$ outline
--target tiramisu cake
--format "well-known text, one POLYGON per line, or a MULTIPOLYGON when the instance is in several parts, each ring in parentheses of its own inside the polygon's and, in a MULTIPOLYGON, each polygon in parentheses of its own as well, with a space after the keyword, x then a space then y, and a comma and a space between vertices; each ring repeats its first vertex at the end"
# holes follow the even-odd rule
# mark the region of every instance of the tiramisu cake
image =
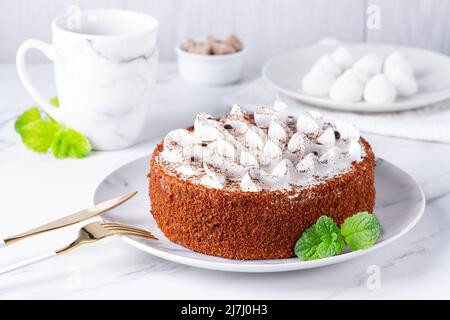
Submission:
POLYGON ((332 122, 316 112, 302 112, 294 116, 288 114, 287 105, 276 101, 273 108, 258 107, 254 114, 248 114, 240 105, 234 105, 230 114, 216 119, 205 113, 198 114, 192 127, 171 131, 153 152, 149 177, 149 191, 153 215, 159 227, 168 239, 198 252, 210 255, 236 259, 270 259, 294 257, 294 245, 304 230, 313 224, 322 214, 331 217, 339 224, 359 211, 373 211, 375 194, 374 183, 374 155, 369 144, 361 137, 358 129, 352 124, 341 121, 332 122))

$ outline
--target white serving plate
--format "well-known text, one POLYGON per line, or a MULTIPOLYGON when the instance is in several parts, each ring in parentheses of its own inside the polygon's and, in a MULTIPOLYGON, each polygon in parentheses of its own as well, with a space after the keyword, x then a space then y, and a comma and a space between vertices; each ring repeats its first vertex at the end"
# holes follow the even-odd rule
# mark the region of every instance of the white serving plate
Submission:
POLYGON ((356 58, 372 52, 384 59, 390 53, 396 50, 402 53, 411 63, 415 70, 415 75, 419 86, 417 94, 404 98, 398 98, 393 103, 385 104, 372 104, 365 102, 339 102, 333 101, 328 97, 314 97, 303 92, 301 88, 301 80, 322 54, 330 54, 338 45, 317 45, 296 50, 279 55, 267 62, 263 68, 263 76, 269 84, 282 93, 299 101, 317 106, 340 110, 362 112, 390 112, 418 108, 450 98, 450 57, 439 53, 418 48, 377 44, 350 43, 345 45, 356 58))
POLYGON ((411 176, 392 164, 381 159, 377 159, 376 180, 376 205, 375 212, 382 226, 382 232, 381 237, 375 245, 369 249, 346 253, 325 259, 310 261, 305 261, 295 258, 268 260, 256 260, 246 261, 221 258, 198 253, 169 241, 158 228, 155 221, 150 213, 150 204, 148 194, 148 181, 146 176, 149 170, 149 157, 142 157, 116 169, 101 181, 94 194, 94 203, 98 203, 124 193, 136 190, 140 193, 127 203, 104 215, 105 219, 139 227, 149 230, 158 237, 160 241, 155 241, 129 237, 121 237, 125 242, 149 254, 178 263, 201 268, 226 271, 243 272, 278 272, 313 268, 338 263, 369 254, 396 240, 413 228, 422 216, 425 206, 425 198, 422 190, 411 176))

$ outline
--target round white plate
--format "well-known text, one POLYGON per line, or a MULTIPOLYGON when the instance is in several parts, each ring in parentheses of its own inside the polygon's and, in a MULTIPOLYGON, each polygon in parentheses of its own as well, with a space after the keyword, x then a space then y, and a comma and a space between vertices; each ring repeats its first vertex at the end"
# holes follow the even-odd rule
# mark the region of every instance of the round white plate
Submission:
POLYGON ((375 245, 369 249, 346 253, 336 256, 319 260, 305 261, 295 258, 271 260, 258 260, 246 261, 221 258, 198 253, 169 241, 158 228, 155 221, 150 213, 150 206, 148 194, 148 184, 146 175, 149 170, 149 158, 145 157, 131 162, 119 168, 106 177, 97 187, 94 197, 94 202, 98 203, 125 193, 136 190, 140 193, 125 204, 104 215, 105 219, 139 227, 149 230, 158 237, 160 241, 155 241, 130 237, 122 237, 127 243, 143 251, 164 259, 183 264, 208 269, 241 272, 275 272, 305 269, 334 264, 368 254, 394 241, 409 231, 421 218, 425 205, 425 198, 422 190, 410 176, 397 167, 381 159, 377 159, 376 180, 376 205, 375 212, 382 226, 382 232, 381 237, 375 245))
POLYGON ((303 92, 301 88, 301 80, 322 54, 330 54, 338 46, 334 45, 318 45, 299 49, 279 55, 267 62, 263 68, 263 76, 269 84, 282 93, 297 100, 317 106, 340 110, 363 112, 384 112, 406 110, 421 107, 444 100, 450 97, 450 57, 439 53, 417 48, 375 44, 344 44, 356 58, 372 52, 384 59, 390 53, 395 50, 401 52, 411 63, 415 70, 415 75, 419 86, 417 94, 404 98, 398 98, 393 103, 385 104, 371 104, 364 102, 350 102, 346 103, 333 101, 327 97, 314 97, 303 92))

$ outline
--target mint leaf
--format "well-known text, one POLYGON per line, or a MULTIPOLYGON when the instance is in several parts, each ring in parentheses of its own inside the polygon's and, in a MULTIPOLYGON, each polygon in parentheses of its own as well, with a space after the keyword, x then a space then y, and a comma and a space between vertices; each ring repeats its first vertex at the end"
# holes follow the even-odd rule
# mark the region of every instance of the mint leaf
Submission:
POLYGON ((29 148, 34 151, 43 153, 48 151, 52 144, 55 136, 61 126, 54 122, 51 122, 40 119, 41 120, 36 120, 26 125, 20 129, 23 143, 29 148))
POLYGON ((53 97, 50 101, 50 103, 54 106, 58 108, 60 105, 59 106, 59 101, 58 97, 53 97))
MULTIPOLYGON (((90 142, 84 135, 72 129, 67 128, 63 125, 59 124, 46 113, 42 117, 39 108, 35 107, 26 111, 19 116, 15 123, 15 130, 21 135, 23 143, 32 150, 38 152, 48 152, 51 147, 53 154, 56 158, 82 158, 88 156, 92 149, 90 142)), ((53 97, 50 101, 53 106, 59 107, 59 101, 57 97, 53 97)))
POLYGON ((380 223, 379 222, 375 215, 371 214, 368 212, 360 212, 349 218, 345 219, 344 223, 341 226, 341 232, 346 242, 354 252, 356 250, 365 249, 371 247, 379 238, 381 231, 380 223))
POLYGON ((91 145, 88 139, 77 131, 72 129, 64 129, 60 130, 53 143, 51 147, 52 147, 53 155, 57 158, 81 158, 85 157, 89 155, 92 149, 91 145))
POLYGON ((321 216, 314 225, 305 230, 295 246, 295 252, 298 257, 304 260, 314 260, 333 256, 343 252, 345 248, 345 244, 343 240, 339 229, 336 223, 330 218, 326 216, 321 216))
POLYGON ((20 134, 21 134, 24 127, 34 121, 43 119, 41 117, 40 110, 36 107, 29 109, 22 113, 18 118, 15 123, 15 130, 20 134))

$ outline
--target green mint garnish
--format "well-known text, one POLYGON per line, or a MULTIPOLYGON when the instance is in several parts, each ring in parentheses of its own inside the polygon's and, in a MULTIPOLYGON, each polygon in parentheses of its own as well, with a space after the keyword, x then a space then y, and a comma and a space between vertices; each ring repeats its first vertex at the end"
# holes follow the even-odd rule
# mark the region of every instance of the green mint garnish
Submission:
POLYGON ((19 116, 15 123, 15 129, 17 133, 22 134, 23 128, 27 125, 37 120, 41 120, 41 115, 37 107, 35 107, 26 111, 19 116))
MULTIPOLYGON (((72 129, 67 128, 63 125, 59 124, 48 116, 42 117, 39 108, 35 107, 26 111, 19 116, 15 123, 15 129, 21 136, 23 143, 29 148, 34 151, 43 153, 48 152, 51 148, 53 155, 57 158, 82 158, 88 156, 92 149, 90 142, 84 135, 72 129)), ((59 106, 58 98, 54 97, 51 102, 55 107, 59 106)))
POLYGON ((72 129, 62 129, 57 134, 51 147, 53 152, 53 155, 57 158, 82 158, 88 156, 90 153, 92 148, 90 143, 88 139, 83 135, 76 131, 72 129))
POLYGON ((326 216, 321 216, 314 225, 305 230, 295 246, 295 254, 300 258, 304 260, 314 260, 333 256, 342 253, 345 248, 345 244, 337 224, 330 218, 326 216))
POLYGON ((347 243, 352 251, 369 248, 379 239, 381 231, 380 224, 376 216, 368 212, 359 212, 351 217, 347 218, 341 226, 340 230, 332 219, 326 216, 321 216, 314 225, 304 231, 300 238, 295 245, 295 254, 300 258, 304 260, 313 260, 333 256, 343 252, 347 243))
POLYGON ((381 232, 381 228, 379 222, 376 217, 368 212, 360 212, 349 218, 345 219, 344 223, 341 226, 341 232, 346 242, 350 247, 352 251, 369 248, 378 240, 381 232))
POLYGON ((43 153, 47 152, 50 148, 54 140, 55 136, 59 129, 59 125, 56 123, 40 119, 32 122, 23 127, 21 131, 22 140, 25 145, 29 148, 34 151, 43 153))

